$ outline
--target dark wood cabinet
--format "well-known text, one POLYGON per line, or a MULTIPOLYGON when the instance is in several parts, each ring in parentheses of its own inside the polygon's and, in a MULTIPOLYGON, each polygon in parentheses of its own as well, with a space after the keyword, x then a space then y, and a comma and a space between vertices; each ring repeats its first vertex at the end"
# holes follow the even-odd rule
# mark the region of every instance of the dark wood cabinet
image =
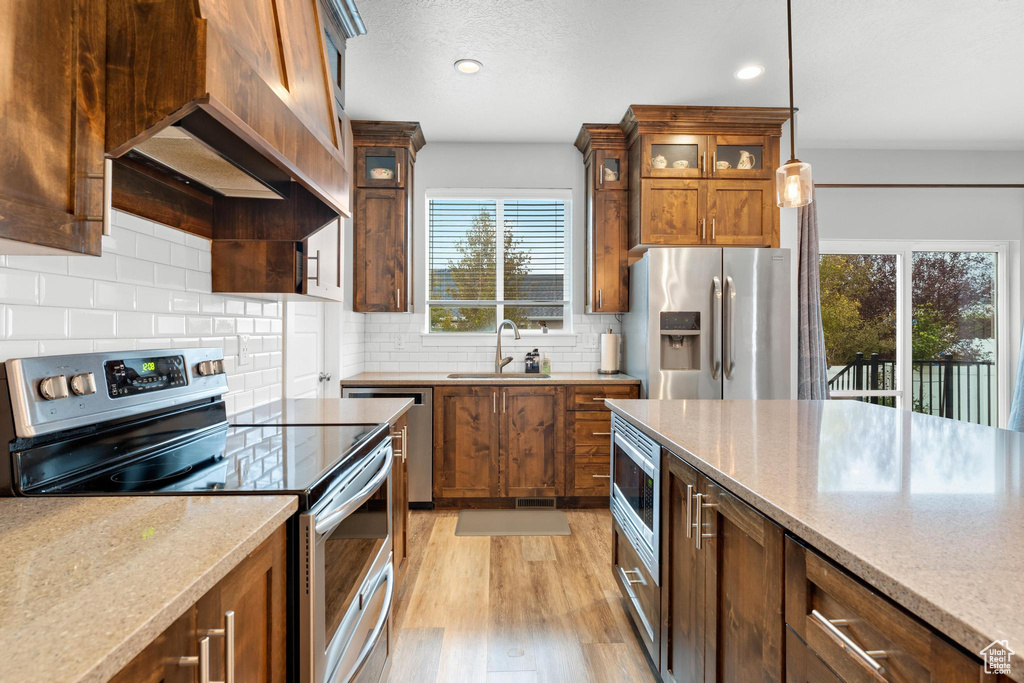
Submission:
POLYGON ((438 387, 434 397, 434 453, 433 492, 434 498, 466 498, 497 497, 499 493, 498 465, 500 416, 498 410, 498 390, 492 386, 461 386, 457 387, 438 387))
POLYGON ((640 231, 632 237, 635 243, 662 246, 674 246, 697 245, 705 243, 707 232, 706 204, 707 198, 707 182, 698 180, 644 179, 641 183, 639 206, 640 218, 633 223, 633 229, 640 231))
POLYGON ((628 152, 622 132, 618 126, 585 124, 582 128, 575 144, 583 154, 586 178, 586 205, 585 312, 590 313, 622 313, 628 311, 628 214, 629 200, 628 187, 629 169, 628 152))
POLYGON ((104 196, 105 174, 104 151, 105 105, 106 2, 102 0, 54 0, 43 5, 34 0, 13 0, 0 6, 0 24, 10 51, 4 77, 0 79, 0 191, 0 253, 55 253, 100 254, 105 208, 104 196))
POLYGON ((392 528, 393 550, 393 562, 396 580, 396 595, 404 577, 408 552, 409 495, 407 442, 408 438, 408 415, 403 415, 391 428, 391 433, 394 453, 391 478, 393 519, 392 528))
POLYGON ((198 657, 199 640, 209 636, 210 680, 226 680, 227 656, 232 658, 236 681, 284 682, 288 677, 286 653, 288 617, 286 575, 287 556, 285 527, 283 524, 223 578, 112 679, 116 683, 190 683, 200 680, 197 661, 190 665, 180 665, 180 657, 198 657), (226 649, 227 612, 233 612, 234 652, 229 654, 226 649), (207 634, 212 629, 225 629, 221 634, 207 634))
POLYGON ((904 682, 916 681, 953 683, 1003 680, 997 677, 984 674, 981 662, 958 649, 913 616, 791 536, 785 538, 786 588, 785 622, 807 647, 809 656, 817 657, 842 680, 853 682, 881 681, 904 682), (864 654, 857 653, 850 643, 854 643, 864 654))
POLYGON ((412 232, 415 155, 425 142, 419 123, 368 121, 353 121, 353 142, 356 156, 353 227, 353 307, 356 312, 404 312, 413 310, 412 232))
POLYGON ((668 481, 663 483, 663 520, 668 521, 661 537, 667 544, 662 568, 664 619, 667 634, 662 669, 672 681, 782 681, 783 671, 783 531, 777 525, 668 452, 663 455, 663 473, 668 472, 668 481))
POLYGON ((747 180, 716 180, 707 182, 707 203, 708 243, 723 246, 766 246, 779 243, 778 225, 774 219, 777 210, 775 203, 775 187, 773 181, 747 180))
POLYGON ((842 679, 834 672, 799 638, 791 628, 787 626, 785 630, 786 644, 786 683, 842 683, 842 679))
POLYGON ((567 387, 566 438, 566 496, 608 498, 610 491, 611 415, 604 402, 605 398, 638 398, 640 388, 636 385, 609 384, 605 385, 580 385, 567 387))
POLYGON ((527 387, 500 387, 501 432, 500 437, 500 494, 509 497, 556 496, 564 494, 565 431, 564 388, 555 386, 527 387))

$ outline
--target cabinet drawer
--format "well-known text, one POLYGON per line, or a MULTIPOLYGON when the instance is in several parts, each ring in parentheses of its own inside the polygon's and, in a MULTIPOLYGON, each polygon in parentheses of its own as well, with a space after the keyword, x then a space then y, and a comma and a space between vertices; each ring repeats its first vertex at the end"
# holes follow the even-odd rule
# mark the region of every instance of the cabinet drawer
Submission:
POLYGON ((603 462, 599 461, 595 462, 583 460, 577 455, 574 470, 574 489, 576 495, 610 495, 610 467, 608 457, 603 455, 603 462))
POLYGON ((628 606, 638 630, 653 661, 659 661, 660 629, 660 590, 651 577, 646 567, 630 543, 629 539, 617 522, 613 520, 613 573, 628 606))
POLYGON ((787 535, 786 542, 786 622, 808 647, 845 681, 927 681, 948 683, 982 680, 982 664, 950 644, 927 626, 829 561, 787 535))
POLYGON ((634 385, 590 385, 588 386, 574 386, 569 388, 569 394, 568 409, 574 411, 608 411, 604 403, 604 398, 616 398, 625 399, 638 397, 638 387, 634 385))
POLYGON ((569 414, 569 425, 573 446, 577 452, 597 453, 608 454, 610 450, 611 428, 611 418, 610 411, 577 411, 569 414))

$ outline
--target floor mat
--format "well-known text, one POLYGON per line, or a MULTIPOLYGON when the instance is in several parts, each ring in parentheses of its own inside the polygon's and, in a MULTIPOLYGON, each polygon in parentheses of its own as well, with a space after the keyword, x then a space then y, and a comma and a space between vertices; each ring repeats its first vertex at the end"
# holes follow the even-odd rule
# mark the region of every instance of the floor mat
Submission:
POLYGON ((565 513, 561 510, 461 510, 459 514, 455 532, 455 536, 537 536, 570 535, 570 530, 565 513))

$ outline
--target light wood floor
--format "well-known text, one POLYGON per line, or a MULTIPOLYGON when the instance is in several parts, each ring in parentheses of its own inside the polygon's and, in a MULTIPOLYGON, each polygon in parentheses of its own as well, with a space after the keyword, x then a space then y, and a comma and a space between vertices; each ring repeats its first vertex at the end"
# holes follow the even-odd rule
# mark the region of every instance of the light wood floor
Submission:
POLYGON ((412 511, 409 530, 410 556, 397 614, 397 636, 389 681, 503 683, 583 681, 620 682, 655 681, 623 606, 611 569, 611 516, 608 510, 567 510, 571 536, 524 537, 455 537, 457 511, 412 511))

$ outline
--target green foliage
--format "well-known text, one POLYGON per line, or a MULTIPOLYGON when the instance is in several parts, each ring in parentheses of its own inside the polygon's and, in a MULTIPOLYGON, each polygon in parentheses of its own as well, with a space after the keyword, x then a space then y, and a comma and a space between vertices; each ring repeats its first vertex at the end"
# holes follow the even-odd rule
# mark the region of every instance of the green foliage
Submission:
POLYGON ((947 319, 931 302, 914 307, 913 318, 912 350, 913 360, 931 360, 954 346, 957 340, 957 329, 955 324, 947 319))
MULTIPOLYGON (((497 233, 493 216, 484 209, 474 218, 471 228, 455 247, 460 255, 458 260, 449 260, 448 265, 451 282, 445 285, 431 283, 432 289, 440 289, 441 296, 434 292, 431 296, 453 300, 495 300, 497 296, 497 258, 496 251, 497 233)), ((495 306, 468 307, 433 306, 430 310, 430 330, 445 332, 494 332, 497 324, 495 306)), ((522 247, 522 240, 516 240, 511 231, 505 231, 503 238, 504 272, 504 287, 507 297, 518 297, 522 295, 528 270, 529 255, 522 247)), ((505 315, 521 326, 527 326, 526 309, 506 307, 505 315)))
POLYGON ((858 351, 868 356, 877 352, 882 359, 895 358, 895 287, 888 293, 880 284, 884 279, 887 264, 863 256, 829 255, 821 255, 820 266, 821 310, 824 331, 827 361, 830 366, 844 365, 853 359, 858 351))

